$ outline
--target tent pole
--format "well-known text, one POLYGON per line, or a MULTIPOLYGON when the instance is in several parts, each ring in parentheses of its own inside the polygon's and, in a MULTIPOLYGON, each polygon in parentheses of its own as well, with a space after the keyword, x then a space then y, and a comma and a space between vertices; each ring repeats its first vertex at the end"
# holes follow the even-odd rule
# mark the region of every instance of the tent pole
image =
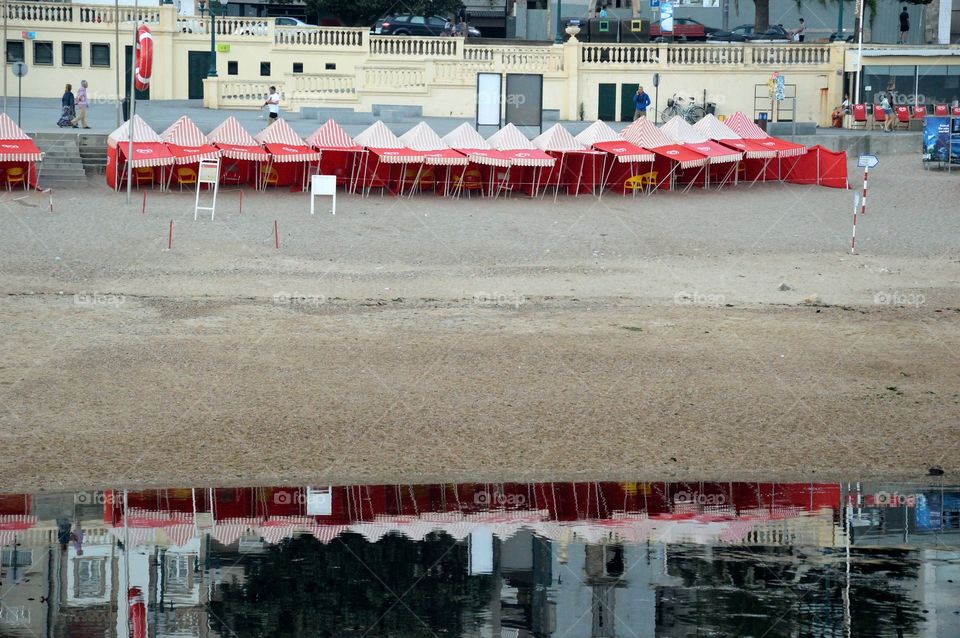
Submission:
POLYGON ((3 34, 2 39, 3 61, 3 112, 7 113, 7 97, 8 93, 7 78, 7 56, 6 52, 7 48, 7 28, 9 8, 8 2, 7 0, 3 0, 3 34))
POLYGON ((139 25, 138 6, 138 0, 135 0, 134 8, 133 35, 133 46, 131 54, 130 75, 130 106, 128 130, 127 179, 127 205, 131 204, 132 198, 132 173, 135 107, 136 103, 136 92, 135 83, 136 75, 137 33, 139 25))

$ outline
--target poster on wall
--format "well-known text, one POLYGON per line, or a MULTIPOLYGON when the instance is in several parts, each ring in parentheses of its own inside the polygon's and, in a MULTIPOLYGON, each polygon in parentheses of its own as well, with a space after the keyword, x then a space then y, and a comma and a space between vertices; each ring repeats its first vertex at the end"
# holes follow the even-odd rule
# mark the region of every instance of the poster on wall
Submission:
POLYGON ((950 151, 950 160, 952 164, 960 164, 960 117, 954 115, 951 119, 950 151))
POLYGON ((476 126, 501 126, 501 112, 502 76, 498 73, 477 73, 476 116, 476 126))
POLYGON ((951 140, 950 123, 950 117, 933 117, 927 116, 924 121, 923 142, 923 161, 947 163, 950 158, 950 144, 951 140))

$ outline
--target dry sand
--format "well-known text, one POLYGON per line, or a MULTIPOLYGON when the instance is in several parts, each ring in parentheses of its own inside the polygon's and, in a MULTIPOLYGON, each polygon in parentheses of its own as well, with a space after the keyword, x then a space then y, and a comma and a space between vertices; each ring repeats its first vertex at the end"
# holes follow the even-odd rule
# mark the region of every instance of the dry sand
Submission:
POLYGON ((150 193, 146 213, 103 187, 55 194, 53 214, 40 197, 4 194, 0 227, 0 317, 5 355, 0 367, 0 481, 4 490, 140 485, 586 479, 816 479, 917 477, 936 465, 953 474, 960 466, 960 216, 956 215, 960 176, 923 171, 915 158, 887 158, 871 176, 870 209, 858 227, 859 256, 848 254, 853 192, 773 184, 718 193, 659 194, 650 198, 573 198, 501 201, 340 197, 338 214, 309 216, 304 194, 246 194, 241 215, 237 193, 221 193, 216 220, 193 221, 191 195, 150 193), (168 223, 175 219, 173 251, 166 251, 168 223), (280 224, 281 249, 273 248, 273 220, 280 224))

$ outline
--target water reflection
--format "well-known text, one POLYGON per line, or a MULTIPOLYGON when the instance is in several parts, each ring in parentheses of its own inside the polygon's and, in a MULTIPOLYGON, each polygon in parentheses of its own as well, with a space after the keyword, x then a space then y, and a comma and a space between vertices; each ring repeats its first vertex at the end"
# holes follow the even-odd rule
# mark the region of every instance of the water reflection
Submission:
POLYGON ((960 636, 960 488, 937 484, 898 485, 746 483, 593 483, 571 483, 219 488, 0 495, 0 636, 534 636, 538 637, 689 636, 960 636))

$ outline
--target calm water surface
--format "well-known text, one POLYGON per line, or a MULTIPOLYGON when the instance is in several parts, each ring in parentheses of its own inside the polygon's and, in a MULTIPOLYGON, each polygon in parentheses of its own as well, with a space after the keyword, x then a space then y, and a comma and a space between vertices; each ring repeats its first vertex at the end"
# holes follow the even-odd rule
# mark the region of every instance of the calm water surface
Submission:
POLYGON ((941 482, 906 484, 686 483, 566 483, 210 488, 0 495, 0 636, 354 636, 601 637, 960 636, 960 487, 941 482))

